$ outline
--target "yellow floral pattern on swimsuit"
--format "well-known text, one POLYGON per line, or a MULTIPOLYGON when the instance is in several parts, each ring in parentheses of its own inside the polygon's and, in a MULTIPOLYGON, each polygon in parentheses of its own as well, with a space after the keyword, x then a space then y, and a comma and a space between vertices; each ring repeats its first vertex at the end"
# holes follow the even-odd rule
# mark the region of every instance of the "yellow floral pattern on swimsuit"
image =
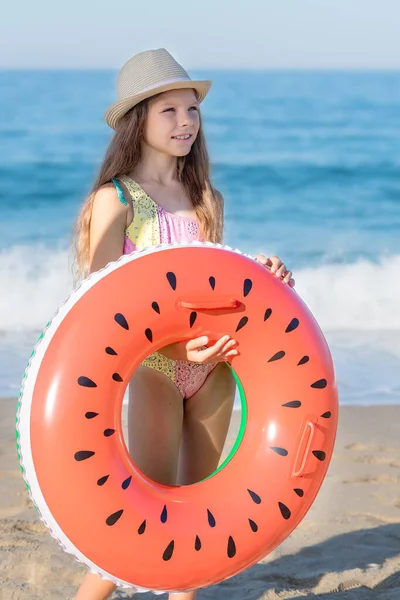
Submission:
POLYGON ((122 183, 124 183, 129 192, 132 199, 134 215, 133 221, 126 230, 126 235, 139 250, 149 246, 155 246, 160 244, 160 230, 156 204, 154 202, 135 181, 125 176, 119 178, 122 183))
POLYGON ((161 354, 156 352, 146 358, 142 363, 142 365, 152 368, 163 373, 169 377, 171 381, 175 383, 175 361, 172 360, 161 354))

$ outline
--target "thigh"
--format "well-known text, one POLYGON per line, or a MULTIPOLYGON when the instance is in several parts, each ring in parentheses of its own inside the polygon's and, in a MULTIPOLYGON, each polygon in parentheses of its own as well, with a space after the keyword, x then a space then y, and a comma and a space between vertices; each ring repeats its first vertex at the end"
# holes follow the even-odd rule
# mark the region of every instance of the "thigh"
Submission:
POLYGON ((183 398, 172 381, 164 374, 144 366, 139 366, 131 379, 129 392, 128 427, 129 452, 135 464, 149 477, 158 482, 171 485, 176 483, 183 417, 183 398))
POLYGON ((183 484, 194 483, 208 476, 217 468, 224 446, 231 419, 236 388, 236 382, 228 365, 220 362, 209 375, 202 387, 191 397, 186 401, 183 421, 182 442, 181 446, 178 483, 183 484))

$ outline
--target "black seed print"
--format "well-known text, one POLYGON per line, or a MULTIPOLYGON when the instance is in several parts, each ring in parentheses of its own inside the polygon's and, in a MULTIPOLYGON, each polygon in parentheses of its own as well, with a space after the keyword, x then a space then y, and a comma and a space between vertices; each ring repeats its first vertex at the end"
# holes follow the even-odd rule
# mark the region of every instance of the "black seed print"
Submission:
POLYGON ((214 277, 212 276, 209 278, 209 282, 212 289, 213 290, 215 289, 216 281, 214 277))
POLYGON ((211 527, 215 527, 216 523, 214 516, 212 514, 208 508, 207 510, 208 522, 210 526, 211 527))
POLYGON ((301 402, 297 400, 295 400, 286 403, 282 405, 283 407, 294 408, 298 408, 301 406, 301 402))
POLYGON ((299 497, 303 497, 304 495, 304 491, 302 490, 303 489, 297 488, 293 490, 299 497))
POLYGON ((167 509, 166 505, 164 505, 160 518, 161 522, 164 523, 167 521, 167 509))
POLYGON ((86 460, 87 459, 91 457, 95 454, 95 452, 86 450, 82 450, 84 451, 80 451, 76 452, 74 456, 75 460, 80 461, 86 460))
POLYGON ((289 508, 284 504, 280 502, 278 503, 280 511, 284 519, 287 520, 290 518, 291 514, 291 512, 289 508))
POLYGON ((237 326, 236 331, 237 332, 246 325, 248 321, 248 317, 242 317, 242 318, 239 322, 237 326))
POLYGON ((309 356, 305 355, 305 357, 304 355, 298 363, 297 366, 299 366, 305 364, 309 361, 309 356))
POLYGON ((285 333, 288 333, 296 329, 299 325, 299 321, 297 318, 293 318, 287 327, 285 331, 285 333))
POLYGON ((123 481, 122 486, 121 486, 124 490, 128 488, 131 482, 132 478, 132 476, 129 476, 128 478, 123 481))
POLYGON ((92 412, 86 412, 85 415, 86 418, 89 419, 95 418, 100 413, 92 412))
POLYGON ((153 310, 159 314, 160 314, 160 310, 159 306, 157 302, 152 302, 152 303, 151 307, 152 305, 153 310))
POLYGON ((117 382, 123 382, 123 380, 121 376, 117 373, 115 373, 112 375, 112 379, 117 382))
POLYGON ((328 411, 324 413, 320 416, 323 418, 327 419, 331 417, 331 413, 332 412, 328 411))
POLYGON ((163 554, 163 560, 166 561, 170 560, 172 556, 174 549, 174 541, 172 540, 165 550, 163 554))
POLYGON ((323 461, 324 461, 326 457, 326 453, 323 451, 317 450, 313 450, 312 453, 318 460, 323 461))
POLYGON ((120 510, 110 515, 106 520, 106 524, 109 526, 113 526, 119 519, 123 513, 124 511, 122 510, 120 510))
POLYGON ((286 449, 278 447, 270 447, 271 451, 272 450, 281 456, 286 456, 288 455, 288 451, 286 449))
POLYGON ((195 550, 198 551, 201 549, 201 541, 198 535, 196 535, 195 544, 195 550))
POLYGON ((192 326, 193 326, 195 322, 197 317, 197 313, 196 312, 192 312, 190 315, 190 328, 192 328, 192 326))
POLYGON ((138 529, 138 534, 141 535, 145 532, 146 526, 146 520, 144 520, 138 529))
POLYGON ((325 388, 327 386, 327 382, 326 379, 321 379, 311 384, 311 386, 312 388, 321 389, 325 388))
POLYGON ((127 330, 129 330, 129 326, 126 319, 121 313, 117 313, 116 315, 115 313, 114 319, 120 326, 127 330))
POLYGON ((171 287, 175 292, 176 289, 176 284, 177 286, 176 278, 175 274, 172 272, 168 272, 166 275, 168 281, 171 287))
POLYGON ((249 519, 248 518, 250 526, 252 531, 255 532, 259 531, 258 530, 258 526, 253 520, 249 519))
POLYGON ((116 356, 117 354, 117 353, 114 349, 110 347, 107 347, 106 346, 105 351, 107 354, 116 356))
POLYGON ((271 362, 282 359, 285 355, 285 352, 283 350, 278 352, 269 359, 268 362, 271 362))
POLYGON ((272 313, 272 309, 270 308, 269 308, 265 311, 264 318, 264 322, 270 317, 272 313))
POLYGON ((249 279, 245 279, 244 283, 243 290, 244 297, 246 297, 250 292, 252 288, 252 281, 249 279))
POLYGON ((100 486, 104 485, 108 479, 109 477, 109 475, 107 475, 102 477, 97 480, 97 485, 100 486))
POLYGON ((105 437, 109 437, 115 433, 115 430, 110 428, 111 429, 105 429, 104 432, 103 431, 105 437))
POLYGON ((145 331, 145 335, 148 340, 152 343, 153 339, 153 335, 151 329, 147 328, 145 331))
POLYGON ((261 499, 259 495, 252 491, 252 490, 249 489, 247 490, 250 495, 252 499, 256 504, 260 504, 261 503, 261 499))
POLYGON ((80 386, 92 388, 96 388, 98 386, 97 385, 94 381, 89 378, 84 376, 80 376, 78 379, 78 383, 80 386))
POLYGON ((233 558, 236 554, 236 548, 235 543, 232 537, 233 536, 229 536, 227 550, 227 554, 229 558, 233 558))

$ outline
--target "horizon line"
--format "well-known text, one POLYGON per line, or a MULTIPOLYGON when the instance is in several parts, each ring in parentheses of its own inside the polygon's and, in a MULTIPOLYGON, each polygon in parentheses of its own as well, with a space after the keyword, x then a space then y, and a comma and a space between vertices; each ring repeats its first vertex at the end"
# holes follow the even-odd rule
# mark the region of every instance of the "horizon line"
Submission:
MULTIPOLYGON (((398 66, 291 66, 241 67, 230 66, 206 67, 187 67, 186 71, 193 71, 224 72, 228 71, 241 72, 297 71, 306 72, 324 72, 328 71, 335 72, 396 72, 400 71, 400 65, 398 66)), ((34 72, 61 71, 83 71, 119 72, 120 68, 116 67, 90 66, 39 66, 31 67, 27 66, 9 67, 0 65, 0 72, 23 72, 30 71, 34 72)))

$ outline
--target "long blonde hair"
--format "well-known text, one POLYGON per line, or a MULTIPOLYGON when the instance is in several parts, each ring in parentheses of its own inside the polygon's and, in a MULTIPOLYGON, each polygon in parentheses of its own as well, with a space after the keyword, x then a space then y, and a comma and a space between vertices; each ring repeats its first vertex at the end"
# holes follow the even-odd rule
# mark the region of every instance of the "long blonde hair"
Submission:
MULTIPOLYGON (((74 237, 73 248, 74 252, 73 267, 75 279, 85 277, 89 270, 90 228, 94 196, 101 186, 116 178, 129 174, 141 160, 141 147, 149 104, 149 98, 139 103, 125 114, 118 123, 116 130, 106 152, 97 177, 89 194, 82 206, 74 228, 74 237)), ((178 176, 194 207, 204 239, 216 243, 221 243, 223 234, 223 207, 218 193, 212 185, 210 178, 210 161, 202 128, 200 114, 200 126, 198 134, 189 154, 184 157, 179 157, 177 163, 178 176)))

